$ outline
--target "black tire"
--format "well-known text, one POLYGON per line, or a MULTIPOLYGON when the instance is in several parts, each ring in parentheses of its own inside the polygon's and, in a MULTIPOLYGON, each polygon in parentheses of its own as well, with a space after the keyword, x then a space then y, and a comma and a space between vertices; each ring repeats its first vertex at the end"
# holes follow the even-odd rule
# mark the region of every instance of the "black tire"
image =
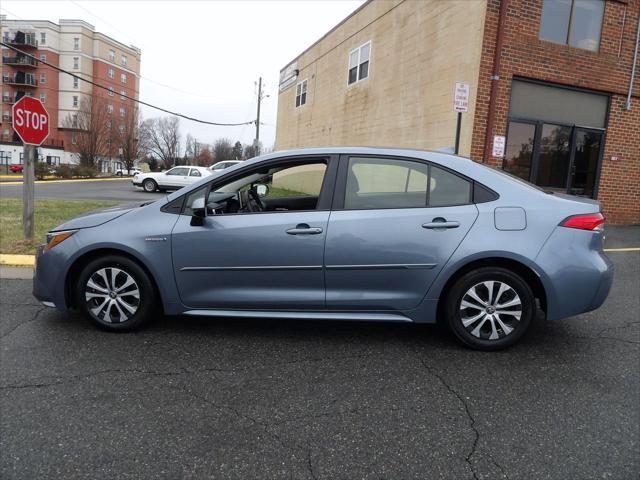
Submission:
POLYGON ((144 179, 142 186, 145 191, 150 193, 155 192, 158 188, 158 186, 154 179, 147 179, 145 181, 144 179))
POLYGON ((86 265, 78 276, 78 280, 75 286, 76 304, 89 320, 102 329, 120 332, 135 330, 153 317, 157 303, 157 296, 153 283, 143 268, 136 262, 126 257, 117 255, 111 255, 93 260, 86 265), (123 292, 113 297, 101 290, 114 291, 108 283, 114 271, 110 269, 117 269, 124 273, 117 273, 114 281, 117 286, 121 286, 128 280, 127 276, 131 277, 136 284, 125 288, 123 292), (115 318, 121 311, 129 315, 127 319, 123 321, 119 318, 115 318), (107 306, 96 313, 92 310, 96 309, 103 301, 107 302, 107 306), (99 272, 104 269, 108 282, 103 281, 99 272), (124 307, 123 302, 129 307, 135 307, 135 312, 130 312, 124 307), (137 300, 134 295, 128 295, 127 292, 134 292, 137 286, 138 294, 137 300), (93 288, 88 285, 91 278, 93 285, 100 288, 93 288), (94 298, 87 299, 88 294, 96 294, 94 298), (113 299, 118 305, 108 303, 113 299))
POLYGON ((118 176, 123 176, 123 173, 120 171, 115 174, 118 176))
POLYGON ((484 267, 468 272, 458 279, 448 292, 445 304, 445 311, 447 324, 456 337, 468 347, 479 350, 492 351, 504 349, 514 344, 527 332, 536 310, 535 298, 531 288, 523 278, 508 269, 497 267, 484 267), (492 297, 483 308, 472 307, 463 309, 464 305, 480 305, 480 303, 467 294, 472 290, 482 299, 487 300, 492 297), (519 300, 520 304, 496 310, 511 313, 494 316, 496 305, 506 305, 519 300), (499 298, 494 298, 500 291, 499 283, 511 288, 502 293, 499 298), (472 322, 465 327, 462 320, 471 321, 477 315, 481 317, 477 320, 472 322), (489 289, 487 285, 491 285, 493 295, 489 296, 489 289), (498 338, 489 338, 498 334, 498 338), (499 282, 492 284, 483 282, 499 282), (465 298, 465 304, 461 303, 465 298), (483 315, 487 315, 487 320, 483 315))

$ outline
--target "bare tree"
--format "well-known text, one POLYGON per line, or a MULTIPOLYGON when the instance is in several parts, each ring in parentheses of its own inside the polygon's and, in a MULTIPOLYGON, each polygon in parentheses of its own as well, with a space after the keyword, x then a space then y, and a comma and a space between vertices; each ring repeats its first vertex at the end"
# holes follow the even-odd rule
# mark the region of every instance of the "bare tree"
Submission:
POLYGON ((179 119, 176 117, 165 117, 161 118, 154 118, 145 120, 141 125, 140 130, 140 143, 146 154, 156 157, 165 168, 171 167, 174 163, 178 156, 180 143, 179 124, 179 119))
POLYGON ((104 100, 88 96, 81 99, 77 112, 68 115, 63 122, 63 127, 71 130, 72 140, 70 150, 78 154, 81 166, 96 168, 99 157, 110 155, 110 140, 111 136, 110 127, 111 115, 104 100))
POLYGON ((214 142, 213 147, 213 153, 214 161, 217 162, 233 158, 233 146, 231 141, 227 138, 219 138, 214 142))
POLYGON ((114 134, 114 144, 117 149, 118 155, 126 170, 130 171, 134 168, 134 164, 139 155, 139 135, 140 119, 138 107, 133 106, 124 110, 124 116, 120 118, 120 122, 114 134))

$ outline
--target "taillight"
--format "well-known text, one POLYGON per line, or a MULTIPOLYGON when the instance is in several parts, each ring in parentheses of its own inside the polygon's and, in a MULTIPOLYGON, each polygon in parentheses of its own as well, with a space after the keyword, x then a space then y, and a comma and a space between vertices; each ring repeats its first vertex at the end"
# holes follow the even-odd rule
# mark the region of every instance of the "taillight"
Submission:
POLYGON ((596 213, 574 215, 567 218, 559 225, 569 228, 573 228, 592 231, 599 231, 603 230, 606 219, 604 215, 600 212, 596 213))

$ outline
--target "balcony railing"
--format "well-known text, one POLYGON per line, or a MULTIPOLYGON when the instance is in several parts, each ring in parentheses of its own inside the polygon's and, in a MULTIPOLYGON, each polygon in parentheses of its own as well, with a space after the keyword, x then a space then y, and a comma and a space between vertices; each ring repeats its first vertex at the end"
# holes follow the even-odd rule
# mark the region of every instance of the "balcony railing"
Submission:
POLYGON ((39 62, 32 58, 24 56, 2 56, 2 63, 6 65, 18 66, 25 67, 37 67, 39 62))
POLYGON ((38 85, 38 81, 32 76, 21 74, 19 73, 12 76, 11 75, 3 76, 3 83, 10 85, 16 85, 36 87, 38 85))
POLYGON ((4 103, 12 104, 16 102, 16 97, 12 95, 3 95, 2 100, 3 104, 4 103))
POLYGON ((12 35, 8 34, 3 37, 4 42, 14 46, 26 47, 30 47, 37 48, 38 44, 36 37, 35 32, 23 32, 19 31, 12 35))
POLYGON ((12 116, 10 115, 3 115, 2 118, 2 123, 12 123, 12 116))

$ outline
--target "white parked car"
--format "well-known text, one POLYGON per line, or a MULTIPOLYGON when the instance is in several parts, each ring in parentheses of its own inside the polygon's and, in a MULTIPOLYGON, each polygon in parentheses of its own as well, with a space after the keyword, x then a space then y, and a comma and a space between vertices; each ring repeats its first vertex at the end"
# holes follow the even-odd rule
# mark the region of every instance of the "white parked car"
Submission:
POLYGON ((212 171, 217 172, 225 169, 236 164, 241 163, 241 160, 225 160, 227 161, 222 161, 218 162, 208 168, 212 171))
POLYGON ((140 169, 136 168, 129 170, 123 168, 121 169, 117 169, 114 173, 118 176, 134 176, 143 173, 140 169))
POLYGON ((165 171, 161 172, 139 173, 133 177, 132 182, 134 187, 141 187, 147 192, 170 190, 176 190, 196 182, 206 176, 213 175, 212 171, 205 167, 189 166, 177 166, 165 171))

